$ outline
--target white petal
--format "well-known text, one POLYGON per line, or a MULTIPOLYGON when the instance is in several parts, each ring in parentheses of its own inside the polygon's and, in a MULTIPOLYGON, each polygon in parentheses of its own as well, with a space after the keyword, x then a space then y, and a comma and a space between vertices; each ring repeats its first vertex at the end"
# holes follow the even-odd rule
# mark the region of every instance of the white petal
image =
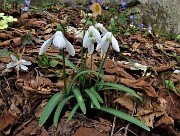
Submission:
POLYGON ((106 39, 111 39, 112 37, 112 33, 111 32, 107 32, 106 35, 106 39))
POLYGON ((7 64, 6 67, 9 68, 15 67, 17 64, 13 62, 11 62, 7 64))
POLYGON ((19 64, 18 66, 17 64, 16 69, 18 69, 19 71, 20 67, 19 64))
POLYGON ((98 44, 96 48, 96 51, 100 49, 100 47, 101 49, 104 44, 105 44, 106 40, 107 34, 103 36, 101 40, 98 44))
POLYGON ((101 49, 103 54, 105 54, 107 51, 109 47, 109 42, 106 41, 102 46, 102 48, 101 49))
POLYGON ((30 65, 33 64, 29 61, 24 60, 20 60, 21 64, 26 65, 30 65))
POLYGON ((98 44, 101 40, 101 36, 98 30, 97 29, 96 30, 94 26, 90 26, 89 28, 90 29, 88 30, 93 32, 93 36, 96 40, 98 44))
POLYGON ((179 74, 180 74, 180 70, 176 70, 172 73, 179 74))
POLYGON ((27 70, 28 68, 27 67, 23 65, 19 65, 22 70, 27 70))
POLYGON ((89 41, 90 40, 89 35, 89 31, 86 31, 86 32, 83 39, 83 47, 87 48, 88 47, 87 44, 89 41))
POLYGON ((60 31, 56 31, 55 36, 64 36, 62 32, 60 31))
POLYGON ((92 45, 88 46, 88 53, 92 54, 94 51, 94 44, 90 44, 92 45))
POLYGON ((13 55, 10 55, 11 59, 16 62, 19 60, 13 55))
POLYGON ((39 55, 41 55, 46 52, 48 48, 51 44, 52 43, 52 39, 55 37, 53 35, 52 37, 44 42, 41 47, 39 53, 39 55))
POLYGON ((103 27, 99 30, 104 34, 105 34, 109 31, 105 28, 103 27))
POLYGON ((75 54, 75 50, 72 44, 67 40, 66 41, 66 48, 68 52, 71 56, 74 56, 75 54))
POLYGON ((119 47, 118 42, 114 36, 112 34, 112 45, 114 49, 118 52, 120 52, 120 48, 119 47))
POLYGON ((66 41, 64 37, 59 35, 56 35, 53 40, 53 45, 58 48, 64 48, 66 44, 66 41))
POLYGON ((104 25, 100 23, 96 23, 95 26, 96 28, 100 28, 99 29, 103 34, 104 35, 108 32, 107 29, 103 26, 104 25))
POLYGON ((103 27, 103 24, 99 23, 97 23, 96 22, 95 27, 100 29, 101 28, 103 27))

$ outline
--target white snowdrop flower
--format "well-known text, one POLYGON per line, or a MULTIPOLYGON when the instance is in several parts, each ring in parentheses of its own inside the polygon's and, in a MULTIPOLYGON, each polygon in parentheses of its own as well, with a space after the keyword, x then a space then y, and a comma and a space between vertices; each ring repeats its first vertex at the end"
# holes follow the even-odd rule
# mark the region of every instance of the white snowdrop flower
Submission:
POLYGON ((52 43, 55 47, 60 48, 66 48, 68 52, 71 56, 74 56, 75 54, 75 50, 73 46, 64 36, 61 31, 57 31, 52 37, 44 42, 41 47, 39 53, 39 55, 41 55, 47 51, 48 48, 52 43))
POLYGON ((88 30, 86 32, 83 39, 83 47, 88 48, 88 51, 91 55, 94 51, 94 43, 97 43, 95 42, 99 43, 101 41, 101 37, 99 32, 94 26, 90 26, 88 30))
POLYGON ((98 30, 100 30, 103 36, 109 31, 103 26, 104 25, 100 23, 96 23, 95 26, 98 30))
POLYGON ((174 72, 172 73, 179 74, 180 74, 180 70, 174 70, 174 72))
POLYGON ((31 65, 31 62, 30 61, 22 60, 24 59, 18 60, 14 55, 10 55, 11 59, 15 62, 11 62, 7 64, 7 68, 11 68, 16 67, 16 69, 21 70, 19 69, 25 70, 29 69, 24 65, 31 65))
POLYGON ((102 49, 101 50, 104 55, 107 51, 109 47, 110 42, 112 42, 112 45, 114 49, 118 52, 120 52, 120 50, 118 42, 114 36, 113 36, 111 32, 107 32, 102 38, 101 42, 99 43, 98 44, 96 48, 96 50, 102 49))

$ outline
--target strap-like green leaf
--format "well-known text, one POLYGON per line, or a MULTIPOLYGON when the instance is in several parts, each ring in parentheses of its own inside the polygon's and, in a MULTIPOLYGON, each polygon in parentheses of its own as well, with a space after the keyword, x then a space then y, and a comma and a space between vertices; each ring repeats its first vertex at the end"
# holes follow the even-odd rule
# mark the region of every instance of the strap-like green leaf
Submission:
POLYGON ((97 100, 101 103, 103 103, 103 99, 101 97, 97 92, 93 86, 91 89, 90 87, 91 92, 96 96, 97 100))
POLYGON ((85 91, 90 98, 93 104, 98 108, 100 108, 100 105, 96 97, 92 92, 90 89, 85 89, 85 91))
POLYGON ((40 117, 39 124, 41 126, 45 123, 48 118, 55 107, 59 102, 60 100, 64 95, 65 94, 57 93, 53 95, 48 102, 42 112, 40 117))
POLYGON ((130 116, 130 115, 120 111, 110 108, 102 106, 99 108, 95 108, 103 111, 104 111, 120 118, 128 121, 135 124, 144 129, 148 131, 150 131, 150 128, 147 126, 142 122, 136 118, 132 116, 130 116))
MULTIPOLYGON (((104 87, 103 86, 102 90, 107 90, 108 87, 109 90, 109 87, 114 90, 119 90, 124 92, 129 93, 134 96, 138 98, 138 99, 142 101, 142 98, 138 95, 137 94, 135 91, 123 85, 115 84, 116 83, 105 82, 103 85, 107 87, 104 87)), ((103 84, 99 84, 97 85, 101 85, 103 84)))
POLYGON ((74 107, 70 113, 66 122, 69 122, 72 118, 75 113, 79 107, 79 103, 77 103, 74 107))
POLYGON ((80 76, 87 73, 94 73, 98 75, 102 78, 104 77, 100 74, 94 71, 90 70, 86 70, 86 71, 79 72, 72 80, 69 85, 68 89, 67 90, 67 96, 69 94, 71 89, 74 84, 75 80, 80 76))
MULTIPOLYGON (((65 58, 65 62, 66 64, 77 72, 79 72, 79 69, 70 61, 68 60, 70 59, 65 58)), ((57 55, 58 58, 62 60, 64 58, 60 55, 57 55)))
POLYGON ((72 95, 67 97, 61 101, 56 109, 54 116, 53 122, 55 126, 57 126, 59 119, 59 117, 64 106, 70 99, 74 97, 74 95, 72 95))
POLYGON ((79 89, 77 88, 73 88, 72 90, 76 98, 83 113, 86 114, 86 108, 83 98, 79 89))

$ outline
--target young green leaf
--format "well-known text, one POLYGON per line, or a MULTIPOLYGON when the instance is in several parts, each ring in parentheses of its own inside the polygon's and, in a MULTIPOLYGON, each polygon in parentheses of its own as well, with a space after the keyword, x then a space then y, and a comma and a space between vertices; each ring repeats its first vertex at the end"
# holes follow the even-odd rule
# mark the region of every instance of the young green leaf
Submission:
POLYGON ((54 59, 49 62, 49 63, 51 67, 56 67, 56 66, 58 63, 58 61, 54 59))
POLYGON ((65 94, 57 93, 53 95, 48 102, 42 112, 40 117, 39 124, 41 126, 45 123, 48 118, 55 107, 59 102, 60 100, 64 95, 65 94))
MULTIPOLYGON (((124 92, 129 93, 134 96, 138 98, 138 99, 142 101, 142 98, 138 95, 137 94, 135 91, 123 85, 116 84, 114 83, 106 82, 102 85, 107 86, 108 89, 109 87, 114 90, 119 90, 124 92)), ((105 86, 102 90, 107 90, 105 86)), ((101 85, 103 84, 98 84, 101 85)))
POLYGON ((72 118, 75 113, 79 107, 79 103, 77 103, 74 107, 70 113, 66 122, 69 122, 72 118))
MULTIPOLYGON (((70 61, 66 58, 65 57, 65 62, 66 64, 77 72, 79 72, 79 69, 70 61)), ((60 55, 57 55, 58 58, 62 60, 64 58, 60 55)))
POLYGON ((10 56, 8 55, 12 54, 12 52, 6 49, 2 49, 1 51, 0 49, 0 57, 10 56))
POLYGON ((170 86, 168 87, 172 90, 176 93, 177 93, 177 90, 174 85, 174 82, 170 80, 165 80, 165 84, 168 86, 170 86))
POLYGON ((67 96, 69 94, 71 89, 74 84, 75 80, 80 76, 87 73, 96 73, 94 74, 101 76, 99 77, 103 78, 103 76, 97 72, 91 70, 88 70, 80 72, 75 76, 74 77, 71 81, 67 90, 67 96))
POLYGON ((100 105, 96 97, 92 92, 90 89, 85 89, 85 91, 90 98, 93 104, 98 108, 100 108, 100 105))
POLYGON ((91 91, 94 95, 95 97, 96 95, 97 100, 101 103, 103 103, 103 99, 101 97, 94 88, 95 87, 91 87, 90 89, 91 91))
POLYGON ((99 108, 95 108, 103 111, 104 111, 120 118, 128 121, 135 124, 144 129, 148 131, 150 131, 150 128, 147 126, 142 122, 136 118, 130 115, 120 111, 107 107, 102 106, 99 108))
POLYGON ((70 95, 72 96, 69 96, 62 100, 57 107, 55 112, 53 122, 55 126, 57 126, 59 119, 59 117, 64 106, 70 99, 74 97, 74 95, 70 95))
POLYGON ((86 114, 86 107, 83 99, 80 91, 78 88, 73 88, 72 91, 74 94, 76 98, 83 113, 86 114))

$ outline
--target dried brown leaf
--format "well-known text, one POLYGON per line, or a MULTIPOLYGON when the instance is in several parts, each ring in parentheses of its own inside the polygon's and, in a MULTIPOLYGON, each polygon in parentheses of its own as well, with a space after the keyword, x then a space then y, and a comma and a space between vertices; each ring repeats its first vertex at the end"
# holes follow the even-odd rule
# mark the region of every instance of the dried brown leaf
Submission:
POLYGON ((154 127, 155 118, 166 114, 167 104, 166 100, 162 98, 151 98, 147 96, 140 94, 141 95, 142 95, 144 101, 143 102, 143 106, 142 104, 138 104, 137 108, 137 112, 135 116, 136 116, 148 126, 150 127, 154 127))
POLYGON ((106 82, 110 82, 114 83, 116 80, 116 75, 104 75, 104 78, 106 82))
POLYGON ((129 79, 123 78, 119 78, 119 82, 122 84, 126 85, 126 86, 138 89, 142 89, 149 95, 147 96, 156 97, 158 96, 156 92, 152 86, 147 82, 142 79, 136 80, 129 79))
POLYGON ((9 130, 5 132, 7 133, 5 134, 9 134, 12 126, 14 126, 12 125, 16 123, 16 118, 11 115, 10 112, 9 112, 5 109, 4 109, 1 114, 0 117, 0 131, 4 131, 4 129, 9 130))
POLYGON ((160 118, 155 124, 154 126, 156 127, 161 126, 162 127, 166 127, 170 125, 173 125, 174 124, 174 120, 166 114, 160 118))
POLYGON ((130 111, 133 111, 133 106, 134 108, 133 100, 134 102, 133 96, 127 93, 125 93, 125 94, 116 99, 115 102, 119 104, 124 107, 130 111))
POLYGON ((136 43, 133 43, 132 47, 132 51, 139 51, 138 46, 139 48, 140 43, 134 42, 136 43))
POLYGON ((3 42, 0 42, 0 46, 9 46, 10 45, 10 41, 12 40, 7 40, 3 42))

